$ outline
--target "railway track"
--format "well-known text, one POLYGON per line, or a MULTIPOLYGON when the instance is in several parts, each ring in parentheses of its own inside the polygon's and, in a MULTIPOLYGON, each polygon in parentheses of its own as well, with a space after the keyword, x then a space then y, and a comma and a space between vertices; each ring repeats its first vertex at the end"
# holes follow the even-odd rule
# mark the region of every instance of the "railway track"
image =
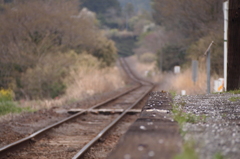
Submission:
POLYGON ((95 144, 100 141, 102 137, 122 119, 132 108, 136 107, 139 102, 154 88, 153 84, 147 81, 142 80, 136 77, 128 66, 125 60, 121 59, 120 62, 124 70, 132 80, 136 83, 135 87, 128 90, 90 108, 79 112, 69 117, 49 126, 38 131, 22 139, 10 144, 0 148, 0 155, 3 158, 37 158, 35 157, 44 158, 80 158, 95 144), (120 113, 111 113, 107 115, 103 114, 87 113, 95 109, 119 109, 124 110, 120 113))

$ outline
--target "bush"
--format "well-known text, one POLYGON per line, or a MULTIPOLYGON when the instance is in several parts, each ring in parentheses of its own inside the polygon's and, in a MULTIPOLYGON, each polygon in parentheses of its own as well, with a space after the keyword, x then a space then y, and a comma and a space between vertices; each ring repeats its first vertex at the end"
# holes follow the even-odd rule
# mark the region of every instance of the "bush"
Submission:
POLYGON ((117 55, 117 51, 115 47, 115 43, 111 40, 109 40, 106 38, 103 37, 99 39, 98 44, 97 44, 95 49, 92 54, 92 55, 96 57, 102 62, 102 66, 104 67, 108 66, 112 66, 115 62, 117 55))
POLYGON ((151 53, 145 53, 139 56, 139 61, 145 63, 154 63, 152 62, 156 61, 156 57, 155 54, 151 53))
POLYGON ((17 107, 15 103, 13 102, 14 94, 12 90, 6 89, 8 90, 4 89, 1 89, 0 92, 0 115, 4 115, 10 113, 19 113, 25 110, 30 111, 32 111, 28 108, 23 108, 17 107))
POLYGON ((185 62, 186 62, 186 54, 185 50, 181 46, 173 45, 168 45, 164 47, 163 46, 162 50, 157 53, 157 66, 162 66, 162 71, 169 71, 173 70, 174 66, 182 64, 185 62))
POLYGON ((74 51, 70 51, 66 53, 60 53, 50 54, 44 57, 41 62, 38 63, 36 67, 28 69, 26 73, 22 76, 21 81, 22 88, 18 90, 21 96, 25 96, 26 98, 33 99, 54 98, 60 96, 64 94, 67 88, 67 80, 71 79, 71 71, 75 71, 81 69, 96 68, 100 68, 100 62, 93 56, 86 53, 78 54, 74 51))
POLYGON ((61 53, 49 54, 44 57, 43 58, 34 68, 29 68, 23 76, 22 75, 21 82, 22 88, 18 92, 20 96, 24 95, 26 97, 32 99, 53 98, 54 98, 61 95, 65 93, 66 87, 65 83, 64 82, 65 77, 68 75, 68 70, 76 61, 77 54, 73 52, 69 53, 64 53, 66 54, 61 53))
POLYGON ((14 95, 13 91, 12 91, 8 89, 9 90, 3 89, 1 89, 0 92, 0 102, 11 101, 13 100, 14 96, 14 95))
POLYGON ((6 102, 0 101, 0 115, 4 115, 10 113, 19 113, 23 110, 21 108, 17 107, 16 106, 14 102, 10 101, 4 101, 6 102))
POLYGON ((65 93, 66 87, 67 87, 64 81, 69 72, 69 68, 74 66, 79 59, 83 52, 96 57, 101 61, 103 67, 110 66, 115 62, 116 56, 116 49, 114 43, 103 35, 97 24, 95 14, 91 13, 85 9, 79 12, 78 4, 78 0, 68 1, 64 0, 52 1, 25 0, 12 3, 0 14, 0 69, 0 87, 5 88, 10 88, 14 90, 17 98, 20 98, 24 97, 28 99, 45 98, 54 98, 65 93))

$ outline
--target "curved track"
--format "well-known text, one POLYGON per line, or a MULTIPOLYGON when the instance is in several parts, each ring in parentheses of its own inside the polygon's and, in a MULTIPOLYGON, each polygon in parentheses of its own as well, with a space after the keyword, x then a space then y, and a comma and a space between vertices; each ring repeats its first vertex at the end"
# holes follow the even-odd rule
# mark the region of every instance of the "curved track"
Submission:
MULTIPOLYGON (((51 150, 58 152, 66 150, 67 149, 61 150, 57 150, 59 147, 59 145, 63 145, 63 139, 64 137, 65 146, 69 147, 67 146, 74 144, 76 148, 71 150, 67 150, 67 151, 71 152, 70 155, 75 156, 72 158, 79 158, 110 129, 115 125, 125 116, 128 111, 134 107, 153 89, 154 85, 147 81, 142 80, 136 77, 123 59, 120 59, 121 66, 130 78, 137 84, 135 87, 128 90, 122 93, 92 107, 87 110, 78 113, 34 133, 25 138, 24 138, 13 143, 0 148, 0 155, 3 156, 9 154, 16 158, 16 156, 22 156, 19 158, 23 158, 29 156, 33 156, 33 154, 26 153, 28 152, 34 153, 35 156, 40 156, 45 154, 39 152, 41 148, 45 151, 42 146, 48 143, 53 144, 50 146, 51 150), (125 109, 120 115, 113 115, 108 117, 99 115, 86 114, 86 112, 93 109, 102 108, 117 108, 115 107, 125 109), (85 137, 80 136, 84 129, 80 129, 86 119, 91 119, 94 121, 88 121, 88 126, 93 127, 94 131, 92 132, 83 132, 86 134, 90 134, 85 141, 85 137), (43 136, 44 134, 49 139, 39 142, 33 143, 38 136, 43 136), (28 146, 28 148, 22 150, 18 150, 17 147, 24 144, 31 143, 30 150, 28 146), (74 128, 74 130, 69 133, 69 129, 74 128), (84 138, 84 142, 82 144, 81 141, 84 138), (81 150, 76 153, 77 149, 81 150), (58 135, 60 131, 62 135, 58 135), (37 149, 36 153, 33 151, 37 149), (55 144, 59 142, 61 144, 55 144), (52 145, 55 148, 51 148, 52 145), (99 124, 94 123, 95 121, 99 124), (61 132, 66 131, 66 133, 61 132)), ((69 155, 62 158, 69 158, 69 155)))

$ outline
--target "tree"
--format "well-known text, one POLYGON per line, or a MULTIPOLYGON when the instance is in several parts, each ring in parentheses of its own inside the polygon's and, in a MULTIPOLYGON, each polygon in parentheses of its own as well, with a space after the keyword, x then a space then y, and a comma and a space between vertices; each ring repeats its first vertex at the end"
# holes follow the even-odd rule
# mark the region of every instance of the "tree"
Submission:
POLYGON ((122 7, 123 8, 129 3, 134 5, 134 13, 140 12, 144 10, 150 12, 151 12, 151 0, 118 0, 122 7))
POLYGON ((121 13, 121 8, 119 2, 116 0, 80 0, 81 4, 81 8, 87 7, 85 8, 87 8, 91 11, 96 13, 98 19, 102 24, 111 28, 117 27, 118 28, 120 27, 118 23, 117 18, 118 20, 121 13))
MULTIPOLYGON (((223 55, 222 51, 223 47, 223 40, 222 36, 223 30, 223 19, 222 4, 223 0, 204 0, 200 1, 194 0, 153 0, 153 4, 154 12, 153 14, 155 22, 165 28, 167 34, 174 32, 178 36, 172 36, 173 38, 169 41, 178 41, 177 45, 187 52, 186 55, 192 59, 197 59, 199 55, 204 53, 211 41, 215 41, 214 49, 212 53, 214 57, 214 63, 213 68, 218 74, 222 74, 220 70, 223 62, 223 55)), ((171 45, 175 45, 173 42, 171 45)))
POLYGON ((81 7, 85 7, 94 12, 98 14, 104 14, 106 13, 108 9, 113 8, 113 9, 119 11, 120 13, 120 6, 118 1, 116 0, 80 0, 81 4, 81 7))
POLYGON ((163 48, 163 49, 157 53, 157 66, 161 68, 161 71, 172 71, 174 67, 174 66, 178 66, 182 64, 185 60, 186 56, 185 57, 185 52, 186 52, 183 48, 176 45, 168 45, 164 47, 163 48))
POLYGON ((24 94, 35 99, 39 94, 39 98, 46 97, 52 97, 65 92, 64 79, 68 71, 66 70, 72 65, 74 65, 74 58, 68 54, 72 51, 79 55, 85 53, 93 55, 102 61, 102 65, 106 67, 112 65, 115 61, 116 50, 113 42, 106 38, 98 27, 95 14, 85 9, 79 13, 78 0, 55 0, 51 1, 39 0, 22 0, 24 3, 17 1, 11 4, 6 5, 5 9, 0 15, 0 80, 0 87, 13 89, 18 97, 24 94), (38 75, 42 75, 40 79, 38 75), (29 82, 31 82, 31 89, 29 82))

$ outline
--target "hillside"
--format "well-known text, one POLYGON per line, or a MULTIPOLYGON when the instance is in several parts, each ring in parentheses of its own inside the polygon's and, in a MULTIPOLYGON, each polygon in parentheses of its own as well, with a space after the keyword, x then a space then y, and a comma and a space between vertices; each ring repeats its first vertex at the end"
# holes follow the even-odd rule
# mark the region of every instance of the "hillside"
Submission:
POLYGON ((151 1, 149 0, 118 0, 122 8, 123 8, 125 7, 127 3, 132 3, 134 6, 135 12, 139 12, 137 11, 142 10, 151 11, 151 1))

